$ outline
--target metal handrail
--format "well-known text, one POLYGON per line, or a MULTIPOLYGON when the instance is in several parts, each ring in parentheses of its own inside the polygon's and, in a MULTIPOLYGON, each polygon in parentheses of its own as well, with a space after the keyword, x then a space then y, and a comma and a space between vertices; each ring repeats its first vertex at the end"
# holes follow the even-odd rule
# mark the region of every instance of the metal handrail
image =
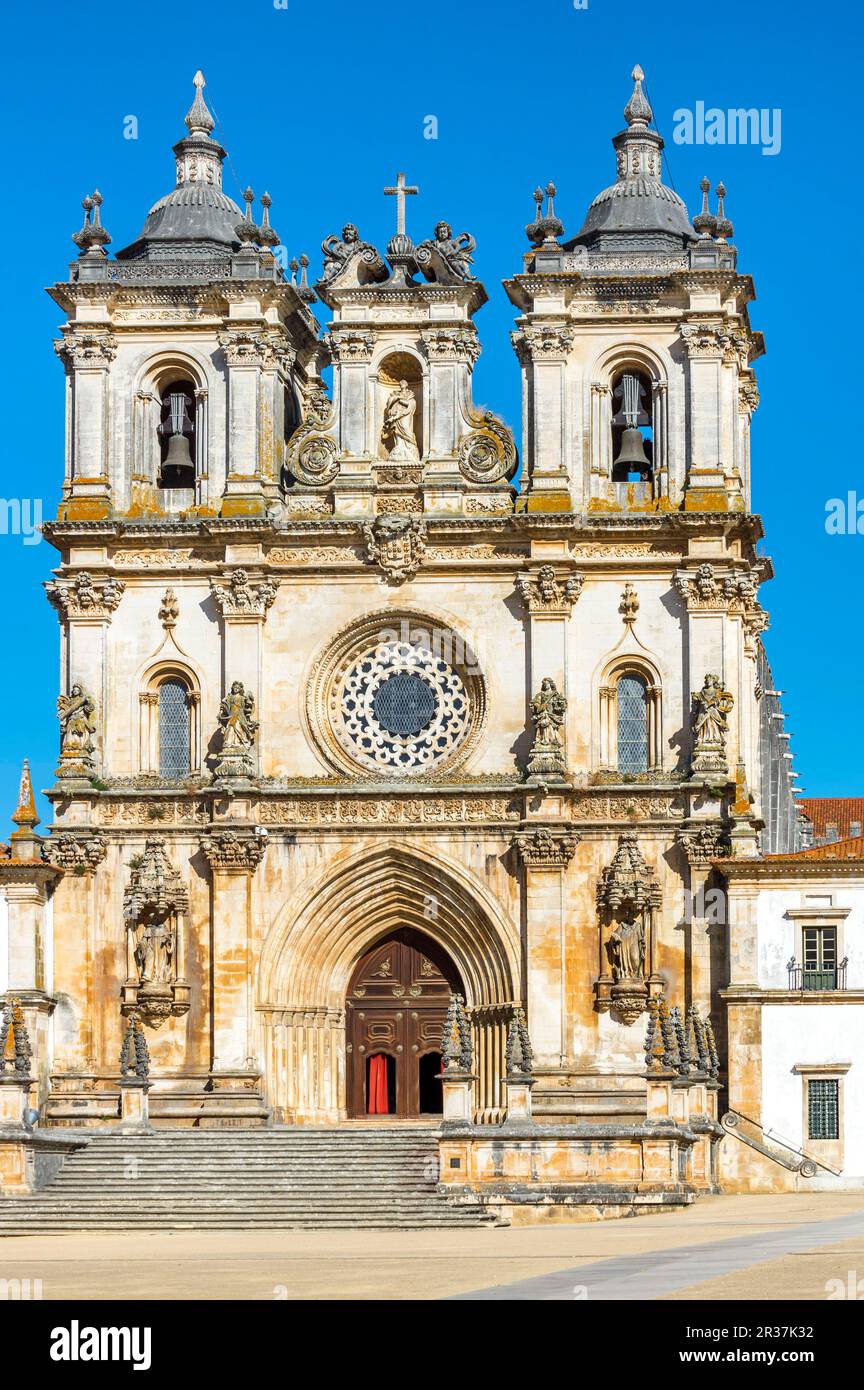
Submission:
POLYGON ((847 978, 848 956, 844 958, 837 966, 823 969, 811 970, 799 964, 794 956, 787 962, 788 986, 790 990, 804 992, 816 990, 835 991, 845 991, 847 987, 847 978))
POLYGON ((815 1177, 817 1168, 821 1168, 835 1176, 840 1176, 844 1170, 837 1169, 770 1130, 766 1130, 760 1123, 738 1111, 730 1110, 723 1115, 721 1122, 724 1128, 735 1131, 741 1140, 791 1171, 797 1171, 804 1177, 815 1177), (750 1136, 738 1130, 738 1122, 743 1121, 759 1131, 763 1139, 786 1149, 797 1156, 800 1161, 794 1163, 781 1155, 775 1154, 765 1145, 756 1141, 750 1136))

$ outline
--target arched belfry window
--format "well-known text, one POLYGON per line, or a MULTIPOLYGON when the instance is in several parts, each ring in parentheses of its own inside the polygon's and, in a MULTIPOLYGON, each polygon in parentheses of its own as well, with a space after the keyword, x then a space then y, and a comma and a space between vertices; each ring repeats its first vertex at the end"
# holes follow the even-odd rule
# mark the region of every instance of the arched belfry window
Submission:
POLYGON ((649 763, 648 711, 647 684, 641 675, 628 673, 621 676, 617 686, 617 735, 618 769, 623 773, 637 773, 647 771, 649 763))
POLYGON ((189 689, 184 681, 176 677, 168 677, 159 686, 158 703, 159 775, 170 777, 189 775, 191 754, 189 689))
POLYGON ((645 373, 631 368, 623 371, 613 380, 612 397, 613 406, 612 427, 612 482, 648 482, 654 478, 654 461, 652 383, 645 373))
POLYGON ((191 382, 179 380, 173 382, 162 391, 159 429, 160 445, 160 462, 158 481, 159 487, 175 489, 194 489, 196 474, 195 464, 196 450, 196 416, 195 389, 191 382))
POLYGON ((618 662, 608 670, 599 690, 600 702, 600 767, 627 777, 646 773, 663 766, 663 741, 662 691, 657 677, 647 664, 626 659, 618 662))

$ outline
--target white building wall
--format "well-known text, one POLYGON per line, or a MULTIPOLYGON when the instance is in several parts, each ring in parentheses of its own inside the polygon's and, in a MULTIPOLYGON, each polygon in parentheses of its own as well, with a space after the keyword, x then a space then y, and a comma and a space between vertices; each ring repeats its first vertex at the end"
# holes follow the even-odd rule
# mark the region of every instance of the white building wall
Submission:
POLYGON ((797 1005, 765 1004, 762 1013, 763 1035, 762 1097, 764 1130, 796 1148, 808 1149, 803 1120, 803 1078, 792 1069, 796 1066, 832 1063, 852 1063, 842 1082, 843 1100, 844 1178, 864 1177, 864 1005, 814 1003, 797 1005))
POLYGON ((763 988, 788 989, 787 963, 794 955, 800 963, 799 935, 795 920, 785 915, 789 909, 815 908, 824 899, 827 906, 850 909, 848 917, 838 925, 838 959, 848 956, 847 989, 864 989, 864 888, 822 886, 815 883, 805 889, 765 889, 759 895, 757 913, 758 947, 758 984, 763 988))

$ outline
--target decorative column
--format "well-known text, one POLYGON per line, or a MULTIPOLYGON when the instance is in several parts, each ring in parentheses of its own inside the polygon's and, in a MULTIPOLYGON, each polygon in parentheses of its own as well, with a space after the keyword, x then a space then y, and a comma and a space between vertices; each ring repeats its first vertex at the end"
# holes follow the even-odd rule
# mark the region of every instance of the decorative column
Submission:
POLYGON ((708 1013, 712 1007, 713 985, 724 985, 726 921, 724 912, 714 910, 714 901, 708 897, 708 884, 712 874, 712 860, 725 858, 731 852, 728 831, 723 825, 696 822, 680 829, 676 835, 688 867, 685 876, 687 910, 685 914, 690 981, 689 997, 691 1004, 708 1013))
POLYGON ((134 1012, 129 1018, 120 1053, 120 1084, 121 1100, 120 1109, 121 1131, 137 1133, 147 1132, 149 1128, 149 1090, 150 1058, 141 1018, 134 1012))
POLYGON ((109 468, 109 371, 117 351, 116 339, 106 326, 88 330, 77 328, 55 343, 55 350, 64 362, 69 380, 69 411, 68 420, 69 454, 64 495, 59 512, 60 520, 101 520, 110 517, 112 507, 109 468))
POLYGON ((73 574, 61 574, 60 579, 45 584, 47 597, 59 615, 64 632, 64 693, 57 702, 63 733, 58 777, 87 785, 95 772, 105 765, 109 734, 105 713, 109 709, 108 690, 107 635, 109 626, 125 590, 125 582, 110 575, 94 575, 84 569, 73 574))
POLYGON ((525 881, 527 993, 528 1012, 538 1060, 545 1067, 556 1069, 565 1064, 567 1054, 566 1013, 565 937, 567 916, 567 899, 565 891, 565 872, 582 837, 570 828, 535 825, 516 831, 514 844, 522 862, 525 881))
POLYGON ((212 877, 212 1009, 213 1052, 211 1072, 214 1090, 231 1090, 260 1077, 260 1066, 255 1056, 256 1043, 253 1022, 253 877, 264 856, 267 843, 266 832, 258 829, 213 829, 201 839, 201 849, 210 866, 212 877))
POLYGON ((533 1052, 523 1011, 516 1007, 508 1031, 506 1053, 507 1069, 505 1079, 507 1099, 506 1129, 510 1131, 533 1131, 535 1127, 532 1119, 531 1092, 534 1085, 533 1070, 533 1052))
MULTIPOLYGON (((543 682, 550 680, 566 704, 568 669, 567 641, 569 620, 584 585, 584 575, 573 568, 562 548, 562 553, 539 563, 539 556, 526 572, 517 577, 516 586, 529 618, 529 680, 531 689, 539 693, 543 682)), ((573 748, 578 731, 573 723, 577 714, 574 708, 570 713, 571 728, 565 731, 564 746, 569 742, 568 734, 574 736, 573 748)), ((557 543, 552 542, 551 549, 558 550, 557 543)))
POLYGON ((474 1113, 473 1088, 477 1079, 472 1070, 472 1053, 471 1032, 462 996, 458 994, 451 994, 442 1040, 442 1079, 443 1101, 442 1130, 452 1132, 471 1127, 474 1113))
POLYGON ((265 480, 267 460, 263 453, 266 443, 262 405, 262 372, 274 366, 274 353, 281 345, 280 340, 272 339, 266 331, 250 327, 231 327, 218 335, 228 373, 228 470, 221 512, 223 516, 262 516, 266 513, 265 480))
POLYGON ((573 509, 575 484, 568 470, 572 445, 569 428, 569 414, 566 393, 566 368, 574 333, 565 325, 548 325, 534 322, 526 325, 522 331, 513 334, 513 341, 526 377, 534 430, 529 438, 530 460, 525 460, 527 477, 523 490, 526 496, 525 506, 528 511, 567 512, 573 509))
MULTIPOLYGON (((338 436, 342 454, 353 459, 369 459, 376 454, 376 442, 374 438, 374 414, 369 386, 369 370, 375 343, 374 335, 370 332, 358 329, 333 331, 329 334, 326 341, 332 355, 334 366, 333 396, 338 414, 338 436)), ((363 471, 368 475, 368 468, 363 471)))
MULTIPOLYGON (((223 669, 229 682, 225 699, 230 699, 233 687, 240 686, 243 700, 253 700, 248 712, 260 702, 262 671, 262 630, 269 610, 275 600, 277 589, 267 576, 254 576, 244 567, 227 572, 224 584, 211 580, 211 592, 222 618, 223 632, 223 669)), ((250 739, 247 750, 250 762, 246 776, 257 771, 250 739)))
POLYGON ((76 1012, 74 1027, 68 1023, 62 1039, 55 1037, 53 1071, 95 1075, 100 1055, 104 1021, 98 1017, 95 1004, 97 961, 96 927, 97 913, 97 870, 107 854, 107 841, 97 830, 57 831, 44 844, 44 857, 55 869, 62 872, 54 892, 54 910, 58 921, 80 923, 79 930, 58 932, 54 938, 54 988, 58 993, 80 998, 81 1006, 76 1012))

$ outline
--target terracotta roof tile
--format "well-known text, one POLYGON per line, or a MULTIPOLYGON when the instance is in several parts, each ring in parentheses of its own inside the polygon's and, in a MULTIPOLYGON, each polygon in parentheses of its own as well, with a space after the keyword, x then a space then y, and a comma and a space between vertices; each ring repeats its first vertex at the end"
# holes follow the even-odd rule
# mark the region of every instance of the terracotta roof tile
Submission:
POLYGON ((844 840, 859 834, 864 826, 864 796, 850 798, 798 798, 795 804, 813 824, 814 837, 818 841, 824 841, 828 835, 828 826, 832 827, 832 840, 844 840))
POLYGON ((849 838, 791 853, 766 855, 765 860, 774 863, 781 861, 844 860, 864 860, 864 835, 853 838, 849 838))

